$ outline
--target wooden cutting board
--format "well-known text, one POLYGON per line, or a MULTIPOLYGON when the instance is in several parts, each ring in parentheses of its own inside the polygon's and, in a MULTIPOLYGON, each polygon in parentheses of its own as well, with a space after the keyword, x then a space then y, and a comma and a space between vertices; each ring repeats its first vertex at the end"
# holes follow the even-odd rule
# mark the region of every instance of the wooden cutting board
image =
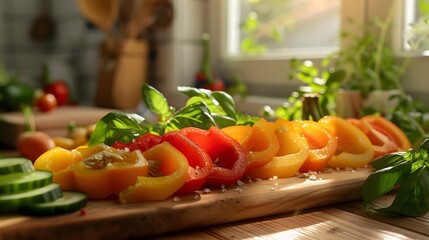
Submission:
POLYGON ((290 212, 352 200, 356 200, 362 198, 360 192, 362 184, 371 172, 371 169, 333 171, 329 173, 319 173, 314 180, 304 176, 273 180, 254 181, 241 186, 236 185, 228 187, 226 193, 219 190, 203 191, 182 197, 178 200, 173 198, 157 202, 145 202, 123 205, 118 203, 116 198, 108 200, 90 201, 83 211, 60 216, 37 218, 14 215, 0 215, 0 239, 83 239, 126 239, 150 236, 163 233, 170 233, 175 231, 200 227, 290 212))
MULTIPOLYGON (((35 121, 37 130, 44 131, 53 136, 65 136, 67 132, 67 125, 73 122, 79 125, 89 125, 95 123, 106 114, 113 110, 111 109, 79 106, 62 106, 50 112, 35 112, 35 121)), ((22 112, 8 112, 6 113, 0 113, 0 143, 9 146, 13 146, 17 137, 24 129, 24 120, 22 112)))

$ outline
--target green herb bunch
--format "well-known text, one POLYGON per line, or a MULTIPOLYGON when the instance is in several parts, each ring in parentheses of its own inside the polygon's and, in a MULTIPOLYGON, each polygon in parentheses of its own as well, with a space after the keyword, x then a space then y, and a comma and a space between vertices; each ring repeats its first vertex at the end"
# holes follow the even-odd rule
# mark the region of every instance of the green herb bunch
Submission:
POLYGON ((341 86, 341 82, 345 76, 345 70, 336 70, 330 67, 331 58, 326 58, 322 61, 320 69, 311 60, 301 61, 297 59, 291 59, 290 66, 292 71, 289 75, 289 80, 298 80, 304 84, 291 94, 283 105, 273 110, 266 106, 263 110, 262 115, 271 117, 284 118, 290 120, 304 119, 307 116, 313 116, 318 115, 322 116, 329 115, 335 115, 335 99, 335 94, 341 86), (317 106, 311 106, 309 107, 303 106, 303 101, 305 97, 310 95, 318 97, 316 104, 317 106), (308 108, 311 112, 306 111, 308 108))
POLYGON ((177 110, 170 106, 163 94, 153 87, 144 82, 141 87, 142 93, 142 100, 150 111, 158 116, 159 121, 151 122, 136 113, 110 112, 97 122, 95 129, 89 141, 89 145, 93 145, 103 143, 110 145, 117 141, 127 143, 147 133, 153 133, 161 135, 168 131, 177 130, 187 127, 197 127, 203 129, 208 129, 212 126, 223 127, 234 125, 243 125, 247 124, 252 125, 257 121, 258 117, 252 116, 237 112, 235 103, 232 97, 224 91, 209 91, 211 90, 182 86, 177 89, 189 98, 184 106, 177 110))
POLYGON ((409 216, 424 216, 429 210, 429 140, 427 137, 418 148, 409 150, 406 152, 393 153, 385 155, 374 160, 372 164, 376 171, 371 174, 365 181, 363 187, 363 202, 367 210, 377 213, 390 216, 402 215, 409 216), (390 206, 382 208, 374 208, 371 203, 378 198, 392 191, 397 190, 394 200, 390 206))

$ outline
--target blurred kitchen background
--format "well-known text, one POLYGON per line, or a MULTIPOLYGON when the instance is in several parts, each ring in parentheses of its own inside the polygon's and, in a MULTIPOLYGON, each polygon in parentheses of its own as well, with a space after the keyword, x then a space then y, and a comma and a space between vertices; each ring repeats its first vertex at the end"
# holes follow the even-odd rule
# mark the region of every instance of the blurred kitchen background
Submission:
MULTIPOLYGON (((75 0, 36 0, 32 1, 18 0, 0 0, 0 61, 10 71, 18 75, 21 81, 36 87, 40 86, 43 65, 48 64, 53 79, 62 79, 70 84, 75 98, 81 105, 93 105, 97 84, 97 72, 101 45, 106 39, 105 34, 84 17, 75 0), (48 33, 43 33, 46 26, 48 33)), ((150 46, 148 57, 148 73, 150 81, 156 81, 157 85, 175 91, 175 85, 191 85, 195 74, 201 66, 201 59, 202 51, 201 36, 207 29, 206 16, 208 11, 205 0, 176 0, 171 2, 174 8, 174 18, 170 25, 165 28, 157 29, 149 36, 150 46)))
MULTIPOLYGON (((271 104, 270 99, 287 97, 300 83, 288 81, 289 64, 285 62, 301 47, 291 50, 287 58, 276 55, 260 59, 270 61, 262 61, 252 56, 247 58, 235 55, 226 42, 231 40, 224 30, 230 27, 224 21, 235 15, 230 12, 233 7, 224 8, 229 1, 205 0, 170 0, 174 10, 171 24, 163 28, 158 28, 146 34, 145 39, 149 42, 147 72, 147 82, 151 83, 168 96, 177 95, 176 86, 183 85, 193 85, 195 74, 201 69, 203 50, 201 39, 202 33, 209 32, 212 36, 212 66, 229 82, 237 76, 246 83, 250 96, 242 108, 257 109, 253 102, 261 102, 260 96, 265 104, 271 104)), ((75 0, 0 0, 0 61, 9 70, 19 75, 22 81, 35 87, 39 86, 43 65, 48 64, 53 78, 62 79, 69 83, 75 100, 81 105, 95 105, 100 48, 106 37, 102 31, 85 19, 75 0), (38 33, 39 29, 48 26, 47 32, 38 33)), ((358 0, 356 1, 332 1, 334 8, 328 8, 322 4, 317 5, 323 10, 310 16, 315 18, 302 17, 311 13, 311 1, 301 1, 302 7, 295 10, 295 17, 301 17, 302 25, 297 25, 296 29, 307 30, 305 38, 309 44, 318 42, 319 51, 311 48, 297 57, 318 59, 336 49, 341 43, 331 39, 345 23, 345 14, 354 17, 357 22, 363 22, 375 16, 385 17, 393 0, 358 0)), ((406 90, 415 96, 426 101, 424 97, 429 90, 426 77, 427 73, 428 61, 424 54, 418 54, 412 60, 404 77, 406 90)), ((401 48, 401 43, 396 43, 394 39, 401 39, 403 26, 388 39, 401 48)), ((404 3, 416 1, 400 1, 399 9, 404 10, 397 16, 402 19, 406 10, 404 3)), ((304 43, 303 38, 290 38, 297 43, 304 43)))

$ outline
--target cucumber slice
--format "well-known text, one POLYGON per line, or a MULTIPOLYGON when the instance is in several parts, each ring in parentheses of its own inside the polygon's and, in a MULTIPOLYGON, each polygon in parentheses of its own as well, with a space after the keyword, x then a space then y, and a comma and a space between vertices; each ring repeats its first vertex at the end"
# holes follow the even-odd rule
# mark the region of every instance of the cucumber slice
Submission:
POLYGON ((29 204, 24 206, 20 207, 18 211, 23 214, 33 216, 46 216, 60 214, 64 214, 74 212, 79 210, 85 207, 87 203, 87 198, 86 194, 80 192, 72 191, 63 191, 63 196, 56 200, 49 202, 29 204))
POLYGON ((5 159, 0 159, 0 175, 23 172, 29 172, 34 171, 34 167, 32 162, 28 159, 24 158, 3 158, 5 159))
POLYGON ((17 210, 21 206, 33 203, 54 201, 62 196, 62 191, 59 184, 53 183, 46 186, 29 191, 18 193, 16 194, 0 195, 0 212, 6 212, 13 211, 17 210))
POLYGON ((12 194, 21 192, 28 191, 48 185, 52 183, 52 173, 48 171, 37 170, 32 172, 26 173, 16 173, 4 175, 0 175, 0 195, 5 194, 12 194))

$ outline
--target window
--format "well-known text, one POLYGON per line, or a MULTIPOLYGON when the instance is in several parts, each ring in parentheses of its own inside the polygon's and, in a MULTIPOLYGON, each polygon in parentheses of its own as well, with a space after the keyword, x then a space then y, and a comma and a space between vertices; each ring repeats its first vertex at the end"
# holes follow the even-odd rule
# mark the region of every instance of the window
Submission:
MULTIPOLYGON (((262 101, 267 101, 266 97, 283 98, 287 97, 301 83, 288 80, 290 58, 298 58, 312 60, 316 65, 331 50, 335 49, 335 44, 344 45, 348 42, 330 41, 333 33, 327 34, 324 41, 318 41, 321 37, 310 30, 305 36, 317 43, 328 42, 333 45, 322 44, 316 47, 309 45, 293 45, 291 39, 286 36, 289 29, 283 29, 283 45, 268 37, 262 38, 258 43, 262 43, 266 48, 262 54, 243 54, 240 44, 245 38, 245 34, 237 23, 242 23, 252 11, 258 11, 258 7, 254 10, 248 9, 241 9, 241 3, 247 1, 235 0, 209 0, 210 24, 210 32, 212 36, 212 64, 222 77, 228 80, 238 76, 246 83, 250 94, 264 97, 262 101), (231 31, 235 24, 236 29, 231 31)), ((325 23, 333 24, 329 31, 339 26, 340 30, 359 34, 362 30, 361 26, 374 17, 384 20, 389 13, 390 7, 393 3, 397 3, 394 28, 393 34, 389 34, 386 40, 393 43, 398 50, 410 50, 409 42, 411 26, 429 14, 429 0, 342 0, 334 4, 340 10, 336 17, 339 21, 326 21, 325 23), (354 19, 352 24, 346 19, 354 19)), ((422 51, 429 49, 429 44, 417 51, 420 57, 413 56, 402 78, 407 92, 417 97, 421 96, 425 97, 429 91, 428 86, 421 77, 426 75, 429 59, 421 56, 422 51)), ((291 4, 285 11, 292 11, 293 7, 298 8, 302 7, 307 3, 318 0, 282 0, 285 5, 291 4), (303 5, 292 5, 296 2, 303 5)), ((259 14, 259 24, 264 24, 264 14, 259 14)), ((321 19, 311 18, 310 22, 315 24, 321 19)), ((422 28, 429 31, 429 25, 422 28)), ((263 0, 259 3, 269 2, 267 0, 263 0)), ((429 41, 429 37, 422 38, 429 41)), ((427 51, 422 53, 429 55, 427 51)), ((429 24, 426 20, 425 25, 429 24)))
MULTIPOLYGON (((289 62, 291 58, 297 58, 313 60, 316 64, 327 55, 337 50, 341 44, 339 40, 341 29, 348 27, 346 18, 353 18, 356 23, 362 23, 365 18, 365 8, 366 0, 252 0, 209 0, 210 20, 210 31, 212 42, 212 61, 216 70, 227 80, 237 76, 245 82, 251 95, 275 97, 283 98, 291 93, 299 83, 288 80, 289 72, 289 62)), ((346 30, 351 31, 352 27, 346 30)))
POLYGON ((425 55, 429 55, 429 0, 408 0, 404 2, 404 26, 403 43, 403 47, 406 51, 410 51, 418 54, 425 55))
POLYGON ((327 54, 338 49, 339 45, 340 25, 340 0, 266 0, 262 1, 258 0, 230 0, 227 4, 228 13, 227 18, 228 31, 227 52, 229 56, 294 56, 299 55, 305 52, 311 52, 315 54, 327 54))

